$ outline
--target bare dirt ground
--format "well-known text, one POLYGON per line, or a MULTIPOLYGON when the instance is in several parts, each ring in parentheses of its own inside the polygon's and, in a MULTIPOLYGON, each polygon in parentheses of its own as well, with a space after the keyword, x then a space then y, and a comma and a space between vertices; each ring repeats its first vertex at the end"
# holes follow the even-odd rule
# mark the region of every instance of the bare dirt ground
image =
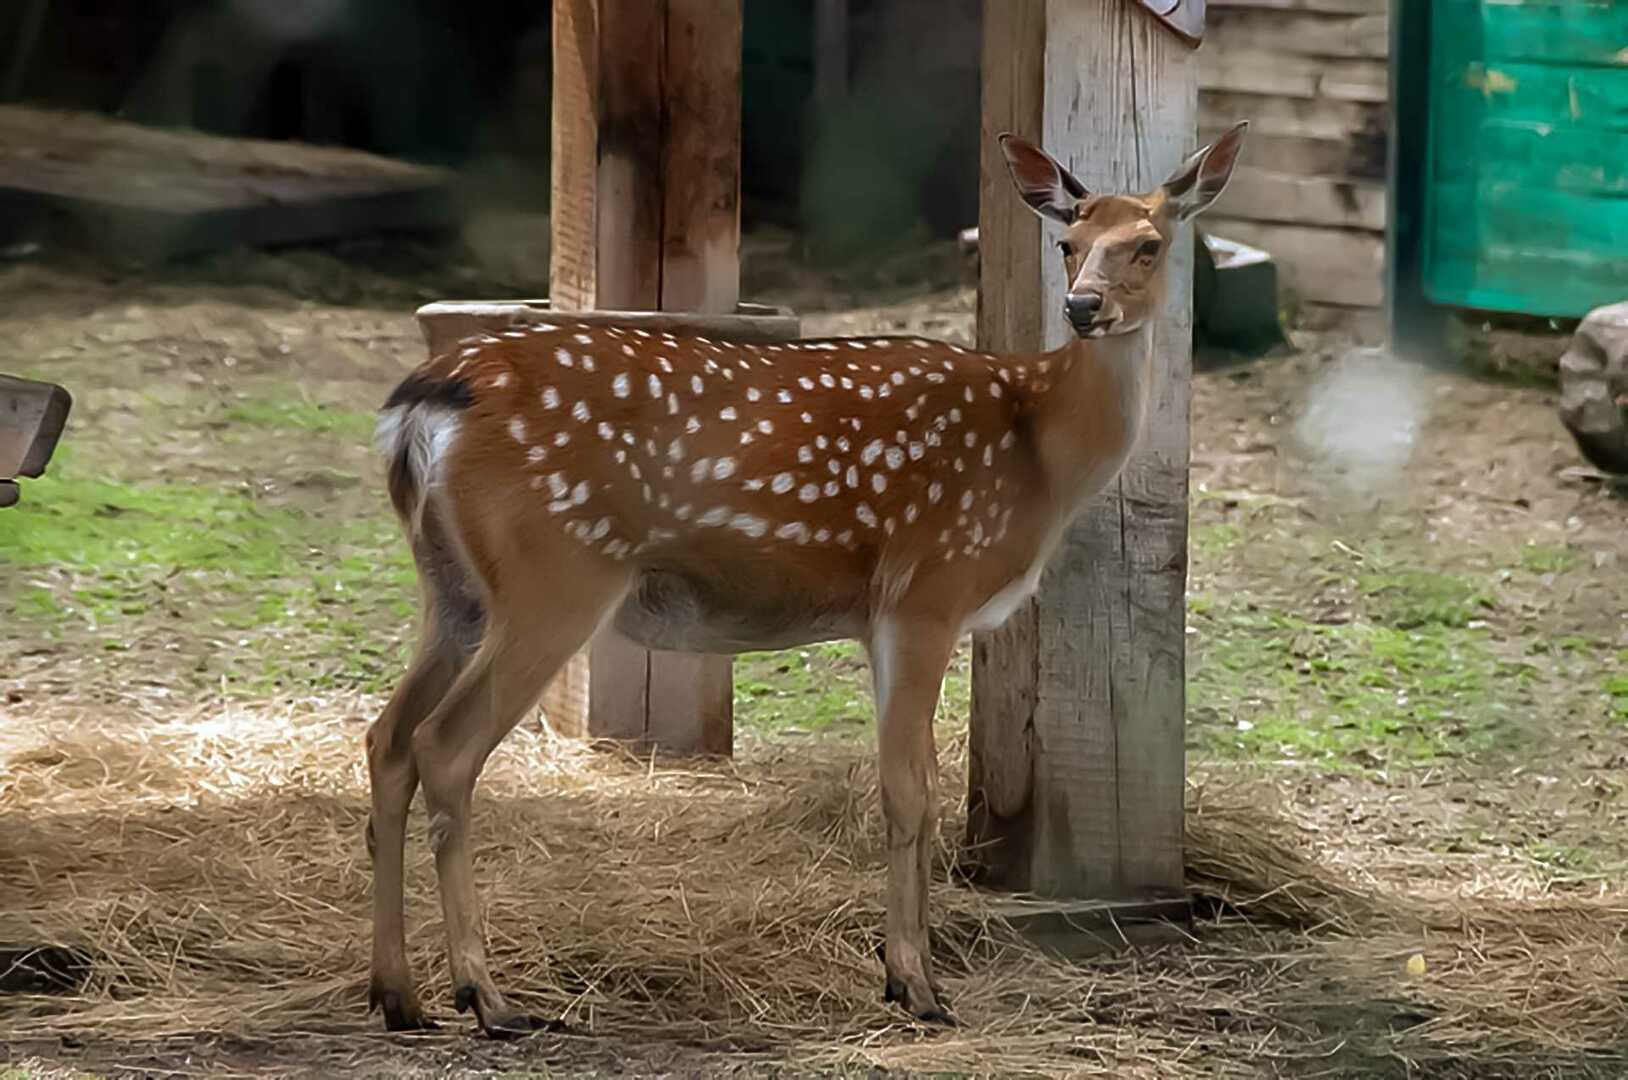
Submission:
MULTIPOLYGON (((870 712, 859 658, 843 646, 743 658, 736 673, 742 773, 699 767, 695 783, 767 799, 760 810, 852 844, 837 872, 860 894, 820 916, 847 935, 809 1017, 761 988, 676 981, 661 992, 605 961, 557 948, 595 988, 537 994, 588 1034, 501 1047, 472 1040, 448 1010, 443 1033, 417 1042, 375 1034, 362 1013, 366 863, 351 832, 335 832, 315 882, 242 880, 306 919, 306 931, 263 930, 279 960, 222 956, 165 897, 195 874, 230 908, 223 845, 266 837, 265 862, 299 860, 276 849, 278 791, 329 800, 340 827, 358 825, 360 733, 395 678, 411 638, 413 586, 368 446, 371 410, 423 352, 410 310, 427 299, 536 292, 434 249, 393 242, 328 251, 233 255, 158 271, 110 271, 62 262, 0 265, 0 370, 65 382, 78 399, 59 462, 0 523, 0 942, 46 931, 146 966, 94 977, 75 994, 0 994, 0 1043, 17 1076, 106 1075, 705 1075, 818 1070, 1060 1075, 1613 1076, 1628 1074, 1621 933, 1628 920, 1628 498, 1582 465, 1555 417, 1552 390, 1399 366, 1330 335, 1296 335, 1296 351, 1194 379, 1189 743, 1195 851, 1212 861, 1228 806, 1270 815, 1273 841, 1345 888, 1419 910, 1459 904, 1461 931, 1387 923, 1373 938, 1298 924, 1290 936, 1222 909, 1188 948, 1087 964, 1001 985, 999 950, 950 982, 968 1004, 968 1029, 950 1038, 912 1030, 872 1000, 881 978, 863 951, 880 884, 864 746, 870 712), (308 981, 328 964, 329 980, 290 993, 290 1013, 231 1014, 268 970, 308 981), (818 814, 769 779, 797 757, 858 786, 821 791, 818 814), (267 817, 232 831, 185 833, 192 809, 233 802, 237 785, 267 817), (1029 996, 1083 1026, 1064 1038, 1020 1025, 1029 996), (280 738, 356 746, 355 763, 279 748, 280 738), (1541 904, 1586 904, 1549 921, 1594 929, 1544 937, 1541 904), (717 1002, 757 1004, 687 1028, 673 1020, 717 1002), (189 755, 190 782, 163 777, 164 754, 189 755), (1521 904, 1514 935, 1494 923, 1521 904)), ((949 247, 838 279, 799 268, 765 237, 748 260, 749 295, 796 306, 810 334, 904 330, 970 342, 974 307, 964 268, 949 247)), ((612 803, 575 804, 566 818, 533 817, 519 764, 553 765, 546 747, 527 742, 490 795, 502 824, 580 828, 612 803)), ((953 672, 941 718, 948 793, 960 791, 966 657, 953 672)), ((651 838, 629 821, 583 843, 540 837, 559 860, 636 850, 651 838)), ((438 986, 432 883, 421 872, 414 896, 421 974, 438 986)), ((660 911, 680 903, 680 882, 710 880, 700 864, 660 867, 660 911)), ((685 791, 690 765, 651 762, 652 783, 685 791)), ((1195 855, 1195 889, 1243 900, 1195 855)), ((1302 895, 1263 879, 1257 913, 1302 895)), ((533 958, 509 938, 511 967, 533 973, 533 958)), ((597 765, 616 786, 644 772, 597 765)), ((944 829, 947 852, 960 841, 953 806, 944 829)), ((936 903, 969 905, 947 880, 936 903)), ((656 917, 629 907, 629 927, 656 917)))

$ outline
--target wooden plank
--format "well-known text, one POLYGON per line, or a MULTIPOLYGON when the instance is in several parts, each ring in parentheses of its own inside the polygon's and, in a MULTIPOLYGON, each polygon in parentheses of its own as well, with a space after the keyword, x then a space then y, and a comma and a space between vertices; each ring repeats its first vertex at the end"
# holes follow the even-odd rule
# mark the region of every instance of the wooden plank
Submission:
POLYGON ((1240 165, 1213 211, 1216 215, 1266 222, 1307 225, 1322 225, 1382 232, 1385 226, 1385 185, 1374 181, 1359 182, 1318 177, 1294 176, 1240 165))
MULTIPOLYGON (((1009 350, 1040 347, 1046 340, 1040 301, 1022 299, 1024 291, 1047 286, 1043 224, 1013 193, 997 137, 1006 130, 1037 138, 1044 110, 1045 0, 1011 0, 984 6, 980 142, 979 281, 976 327, 979 348, 1009 350)), ((1031 604, 1018 612, 1000 630, 974 636, 971 723, 969 733, 969 843, 995 840, 1001 845, 977 856, 988 867, 982 876, 993 883, 1023 890, 1032 858, 1033 761, 1032 727, 1039 688, 1032 662, 1038 647, 1039 609, 1031 604)))
POLYGON ((1328 228, 1274 224, 1206 215, 1203 228, 1219 236, 1234 239, 1269 252, 1281 268, 1284 290, 1306 301, 1362 307, 1377 306, 1383 302, 1384 237, 1371 233, 1328 228))
MULTIPOLYGON (((1176 244, 1171 292, 1154 331, 1155 381, 1144 438, 1117 485, 1093 503, 1065 540, 1035 599, 999 631, 975 638, 969 834, 974 843, 994 842, 986 861, 988 878, 1004 886, 1050 895, 1098 897, 1181 895, 1186 541, 1191 244, 1176 244)), ((1038 135, 1087 185, 1100 190, 1150 190, 1191 149, 1196 120, 1196 59, 1191 51, 1128 0, 1056 0, 1012 5, 985 24, 984 122, 1038 135), (1037 33, 1042 83, 1033 84, 1037 33)), ((1055 346, 1068 339, 1058 298, 1066 284, 1039 228, 1010 228, 1013 200, 997 158, 983 159, 979 345, 999 350, 1055 346)))
POLYGON ((1517 60, 1549 65, 1621 67, 1628 66, 1623 47, 1628 44, 1628 7, 1619 3, 1488 3, 1483 0, 1449 0, 1438 5, 1437 17, 1444 32, 1473 34, 1477 53, 1491 61, 1517 60))
POLYGON ((1385 12, 1356 15, 1292 12, 1239 8, 1217 10, 1212 16, 1206 34, 1205 48, 1218 51, 1249 50, 1304 56, 1387 60, 1389 53, 1389 17, 1385 12))
POLYGON ((1384 61, 1329 59, 1290 55, 1261 49, 1235 48, 1224 51, 1199 50, 1202 66, 1199 77, 1200 89, 1308 98, 1325 97, 1343 101, 1385 102, 1388 88, 1388 69, 1384 61))
MULTIPOLYGON (((554 237, 551 296, 554 307, 713 313, 728 320, 738 303, 741 0, 563 0, 555 5, 554 237)), ((590 645, 588 735, 636 740, 675 750, 728 753, 733 738, 730 658, 646 651, 606 627, 590 645)))
MULTIPOLYGON (((1252 129, 1250 133, 1250 151, 1256 161, 1270 164, 1274 172, 1292 176, 1319 177, 1331 180, 1355 180, 1385 183, 1387 140, 1384 134, 1355 136, 1348 140, 1330 140, 1256 134, 1252 129)), ((1226 131, 1226 126, 1211 125, 1200 122, 1198 139, 1202 143, 1211 141, 1226 131)))
POLYGON ((668 0, 668 23, 665 39, 664 143, 660 160, 663 192, 660 309, 722 314, 733 312, 739 299, 741 128, 741 0, 668 0))
POLYGON ((1431 164, 1433 182, 1492 182, 1504 187, 1543 191, 1554 190, 1620 200, 1628 191, 1628 131, 1612 131, 1488 118, 1482 122, 1451 126, 1436 132, 1431 164))
POLYGON ((584 310, 594 307, 596 292, 596 223, 598 143, 598 37, 596 0, 553 0, 553 87, 551 140, 550 300, 557 309, 584 310))
MULTIPOLYGON (((667 0, 663 101, 665 137, 661 157, 663 197, 660 307, 665 310, 724 314, 734 310, 739 300, 742 0, 667 0)), ((730 657, 663 652, 650 653, 646 739, 658 745, 726 755, 732 749, 733 713, 732 664, 730 657)))
POLYGON ((1213 139, 1244 117, 1251 121, 1246 160, 1279 173, 1340 179, 1385 179, 1389 120, 1387 107, 1381 104, 1202 90, 1199 96, 1199 140, 1213 139))
MULTIPOLYGON (((745 343, 778 343, 793 340, 800 335, 800 321, 786 309, 751 303, 740 303, 732 314, 706 314, 703 318, 687 312, 626 311, 598 309, 587 312, 571 311, 571 318, 592 325, 612 325, 645 329, 651 332, 695 332, 745 343)), ((555 309, 547 299, 494 301, 439 301, 421 306, 414 315, 425 329, 432 354, 449 347, 458 340, 479 333, 548 321, 550 316, 569 309, 555 309)))
MULTIPOLYGON (((1362 135, 1377 135, 1382 138, 1390 125, 1385 103, 1356 102, 1321 98, 1287 97, 1261 93, 1237 92, 1201 88, 1199 99, 1200 125, 1224 129, 1244 118, 1250 119, 1250 147, 1260 135, 1342 140, 1362 135)), ((1257 160, 1267 160, 1251 152, 1257 160)))
POLYGON ((337 238, 373 231, 449 228, 459 218, 449 173, 355 151, 152 129, 111 118, 17 106, 0 106, 0 240, 26 238, 55 246, 83 248, 146 259, 175 257, 239 245, 276 245, 337 238))
POLYGON ((662 76, 665 59, 665 0, 598 0, 599 34, 599 83, 597 200, 595 256, 597 260, 595 307, 660 309, 662 215, 664 204, 662 162, 664 114, 662 76))

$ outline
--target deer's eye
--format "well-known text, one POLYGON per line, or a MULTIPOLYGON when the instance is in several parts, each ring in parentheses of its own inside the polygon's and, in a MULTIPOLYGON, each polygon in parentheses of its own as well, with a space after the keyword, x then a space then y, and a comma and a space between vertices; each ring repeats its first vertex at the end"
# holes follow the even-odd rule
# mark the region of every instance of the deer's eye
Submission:
POLYGON ((1152 259, 1158 255, 1162 247, 1162 241, 1155 239, 1150 239, 1143 242, 1138 248, 1135 255, 1139 259, 1152 259))
POLYGON ((1073 245, 1068 240, 1063 240, 1058 242, 1057 246, 1065 258, 1071 257, 1074 253, 1073 245))

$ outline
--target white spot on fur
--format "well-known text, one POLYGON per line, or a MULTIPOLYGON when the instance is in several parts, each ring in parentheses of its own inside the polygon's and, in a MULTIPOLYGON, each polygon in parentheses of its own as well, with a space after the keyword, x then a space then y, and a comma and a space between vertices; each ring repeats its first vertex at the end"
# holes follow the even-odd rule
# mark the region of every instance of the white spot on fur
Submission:
POLYGON ((820 489, 818 485, 810 483, 802 486, 799 490, 798 497, 802 502, 809 503, 814 501, 819 497, 820 489))
POLYGON ((775 529, 774 534, 778 539, 793 540, 800 544, 806 544, 809 539, 809 527, 803 522, 794 522, 781 525, 775 529))
POLYGON ((791 490, 795 485, 795 477, 789 472, 782 472, 773 477, 771 484, 771 490, 777 494, 783 494, 791 490))
POLYGON ((574 366, 574 359, 571 353, 565 347, 558 347, 555 352, 555 357, 560 366, 570 368, 574 366))
POLYGON ((591 418, 589 406, 586 402, 580 400, 573 405, 571 413, 572 417, 579 422, 587 423, 591 418))
POLYGON ((519 416, 513 416, 508 420, 507 429, 512 439, 518 443, 524 443, 526 439, 526 425, 524 419, 519 416))
POLYGON ((612 391, 615 397, 623 399, 627 398, 630 393, 630 380, 627 373, 623 372, 617 374, 612 381, 612 391))
POLYGON ((765 535, 768 529, 768 523, 763 519, 752 514, 738 513, 730 521, 730 527, 754 538, 759 538, 765 535))

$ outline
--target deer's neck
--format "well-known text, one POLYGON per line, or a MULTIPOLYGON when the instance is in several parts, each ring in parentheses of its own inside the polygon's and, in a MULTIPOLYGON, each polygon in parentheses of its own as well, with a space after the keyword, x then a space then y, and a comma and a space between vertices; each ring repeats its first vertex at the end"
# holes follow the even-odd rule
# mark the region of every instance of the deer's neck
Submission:
POLYGON ((1040 460, 1058 510, 1066 517, 1114 480, 1134 447, 1142 429, 1151 383, 1151 329, 1147 325, 1131 333, 1096 339, 1078 339, 1047 355, 1058 375, 1036 406, 1036 431, 1040 460))

